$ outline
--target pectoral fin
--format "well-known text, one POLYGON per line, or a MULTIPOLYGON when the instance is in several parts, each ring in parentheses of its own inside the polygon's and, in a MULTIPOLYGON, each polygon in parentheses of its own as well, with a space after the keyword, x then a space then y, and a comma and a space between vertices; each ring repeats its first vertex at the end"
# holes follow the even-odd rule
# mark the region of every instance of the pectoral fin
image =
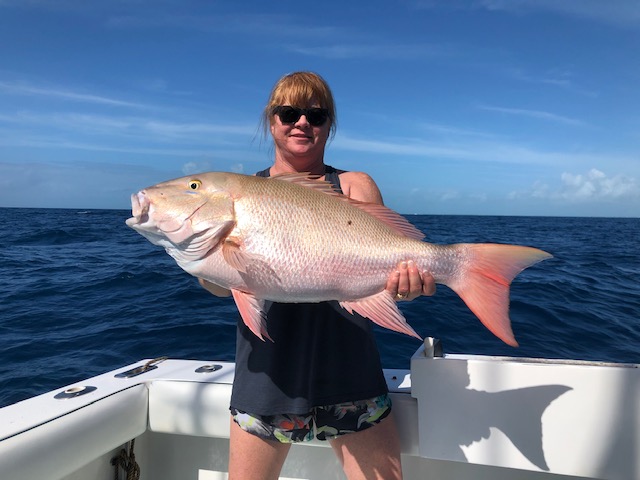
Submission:
POLYGON ((247 272, 247 266, 250 262, 250 258, 242 251, 240 241, 229 236, 223 243, 222 250, 223 257, 228 264, 233 268, 243 273, 247 272))
POLYGON ((259 255, 247 253, 242 246, 241 240, 234 237, 228 237, 224 242, 222 249, 222 254, 227 264, 248 277, 262 281, 266 281, 280 285, 281 279, 275 270, 259 255))
POLYGON ((423 340, 408 323, 403 315, 399 310, 391 294, 384 289, 382 292, 365 298, 353 301, 343 301, 338 303, 350 313, 355 312, 381 326, 389 329, 415 337, 421 340, 423 340))
POLYGON ((268 333, 266 325, 266 316, 264 310, 264 300, 258 299, 252 294, 233 289, 231 291, 240 314, 246 326, 259 338, 264 341, 264 336, 270 340, 273 341, 268 333))

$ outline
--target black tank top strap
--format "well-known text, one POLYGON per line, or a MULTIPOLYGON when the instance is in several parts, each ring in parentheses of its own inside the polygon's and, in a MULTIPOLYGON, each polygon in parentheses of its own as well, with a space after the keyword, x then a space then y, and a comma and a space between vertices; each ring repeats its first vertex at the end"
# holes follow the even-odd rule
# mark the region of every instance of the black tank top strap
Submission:
POLYGON ((339 175, 347 171, 343 170, 340 170, 326 164, 325 171, 325 177, 326 181, 331 183, 340 193, 343 193, 341 187, 339 175))
POLYGON ((257 174, 254 175, 261 177, 270 177, 270 167, 255 173, 257 174))

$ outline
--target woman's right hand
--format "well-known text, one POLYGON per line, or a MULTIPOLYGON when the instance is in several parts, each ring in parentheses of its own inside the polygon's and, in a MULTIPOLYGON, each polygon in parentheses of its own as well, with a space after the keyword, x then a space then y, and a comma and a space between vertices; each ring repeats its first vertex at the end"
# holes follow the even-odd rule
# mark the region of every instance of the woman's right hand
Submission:
POLYGON ((412 300, 422 295, 430 296, 435 294, 436 290, 436 284, 432 275, 426 271, 421 273, 418 269, 416 265, 412 260, 408 260, 399 263, 396 270, 392 272, 387 281, 385 288, 397 300, 412 300))

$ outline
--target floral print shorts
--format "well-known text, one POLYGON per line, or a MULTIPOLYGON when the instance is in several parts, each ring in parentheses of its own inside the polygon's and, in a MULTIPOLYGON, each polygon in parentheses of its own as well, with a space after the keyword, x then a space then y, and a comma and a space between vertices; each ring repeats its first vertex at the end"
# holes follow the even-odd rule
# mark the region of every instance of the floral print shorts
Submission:
POLYGON ((371 399, 337 404, 333 405, 316 407, 306 414, 283 414, 262 416, 239 411, 231 406, 230 410, 234 421, 244 430, 263 439, 274 440, 284 443, 290 443, 313 440, 314 435, 319 440, 329 440, 340 435, 364 430, 377 424, 391 412, 391 400, 388 394, 371 399))

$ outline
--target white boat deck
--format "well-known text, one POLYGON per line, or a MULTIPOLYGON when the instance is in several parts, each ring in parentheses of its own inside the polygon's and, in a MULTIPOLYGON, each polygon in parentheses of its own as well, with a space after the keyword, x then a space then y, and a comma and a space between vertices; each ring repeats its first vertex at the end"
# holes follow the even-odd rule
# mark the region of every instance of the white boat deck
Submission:
MULTIPOLYGON (((412 370, 385 370, 401 434, 404 470, 406 479, 499 480, 589 479, 640 480, 640 373, 637 365, 603 364, 452 355, 441 358, 425 357, 420 349, 412 359, 412 370)), ((131 378, 119 378, 114 375, 142 365, 145 361, 0 409, 0 480, 62 479, 67 480, 114 479, 114 468, 109 462, 127 442, 135 438, 135 452, 143 480, 195 479, 206 480, 227 478, 229 422, 228 406, 233 378, 233 363, 168 359, 147 372, 131 378), (71 398, 56 399, 56 394, 71 398)), ((345 478, 327 443, 315 441, 293 447, 280 478, 301 479, 345 478)))

